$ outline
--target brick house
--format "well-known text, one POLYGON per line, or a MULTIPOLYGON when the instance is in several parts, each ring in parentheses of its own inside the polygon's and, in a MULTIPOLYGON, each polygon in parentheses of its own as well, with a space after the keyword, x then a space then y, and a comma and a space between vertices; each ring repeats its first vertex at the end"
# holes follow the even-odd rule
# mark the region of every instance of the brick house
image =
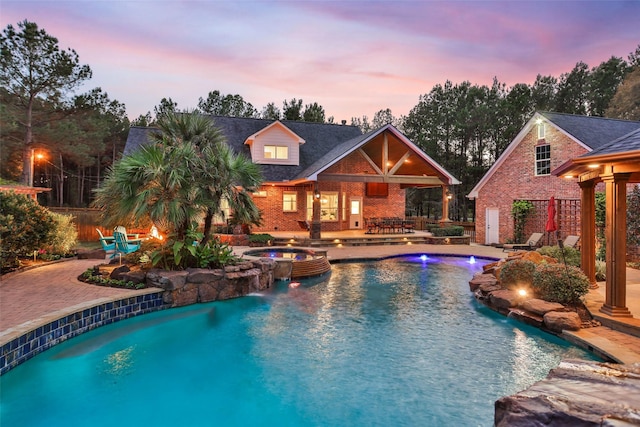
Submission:
POLYGON ((570 234, 580 234, 580 188, 571 180, 552 175, 552 171, 568 161, 595 150, 620 137, 640 128, 640 122, 556 113, 538 112, 529 121, 468 195, 469 199, 475 199, 476 215, 476 242, 482 244, 504 243, 514 238, 514 222, 511 216, 511 208, 514 200, 534 200, 536 218, 526 224, 525 238, 534 232, 543 232, 546 219, 546 204, 552 195, 556 199, 560 237, 570 234))
MULTIPOLYGON (((387 125, 363 135, 356 126, 232 117, 210 116, 216 127, 220 129, 235 152, 243 155, 260 165, 264 180, 262 186, 251 196, 262 213, 263 223, 253 231, 300 231, 300 222, 309 224, 311 238, 320 238, 320 231, 334 231, 363 229, 367 217, 405 217, 405 189, 411 187, 443 187, 445 195, 448 186, 460 184, 458 180, 445 170, 392 125, 387 125)), ((142 127, 131 127, 123 154, 129 154, 148 141, 149 133, 158 130, 142 127)), ((449 201, 444 199, 443 214, 449 201)))

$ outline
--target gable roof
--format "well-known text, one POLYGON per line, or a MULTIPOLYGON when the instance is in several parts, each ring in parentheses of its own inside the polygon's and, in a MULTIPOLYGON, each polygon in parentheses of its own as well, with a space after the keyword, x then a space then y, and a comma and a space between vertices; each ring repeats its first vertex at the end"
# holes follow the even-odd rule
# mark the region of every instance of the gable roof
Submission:
POLYGON ((492 166, 471 191, 467 196, 470 200, 478 197, 479 192, 484 185, 504 162, 536 124, 538 120, 545 120, 585 149, 590 152, 604 146, 611 141, 640 128, 640 122, 606 118, 600 117, 575 115, 562 113, 544 112, 537 112, 533 116, 503 152, 492 166))
POLYGON ((296 177, 297 179, 316 180, 318 175, 336 163, 366 144, 377 136, 387 131, 391 132, 413 151, 440 173, 445 178, 448 185, 457 185, 461 183, 452 175, 443 168, 429 156, 421 150, 403 134, 390 123, 380 128, 354 138, 337 146, 315 162, 296 177))
POLYGON ((283 124, 280 120, 277 120, 258 131, 254 134, 247 137, 245 144, 250 144, 263 133, 264 133, 271 129, 276 127, 282 129, 300 144, 304 144, 305 140, 294 132, 288 127, 283 124))

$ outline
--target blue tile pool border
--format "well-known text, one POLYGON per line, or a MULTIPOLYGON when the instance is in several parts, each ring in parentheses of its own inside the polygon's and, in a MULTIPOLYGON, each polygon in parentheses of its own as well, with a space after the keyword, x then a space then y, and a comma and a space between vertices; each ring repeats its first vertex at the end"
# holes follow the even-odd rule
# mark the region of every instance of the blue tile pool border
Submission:
POLYGON ((163 301, 163 290, 158 290, 137 295, 116 299, 90 306, 80 307, 71 312, 66 311, 54 320, 45 321, 22 333, 18 332, 0 347, 0 376, 40 353, 66 340, 99 327, 132 317, 164 309, 168 307, 163 301))

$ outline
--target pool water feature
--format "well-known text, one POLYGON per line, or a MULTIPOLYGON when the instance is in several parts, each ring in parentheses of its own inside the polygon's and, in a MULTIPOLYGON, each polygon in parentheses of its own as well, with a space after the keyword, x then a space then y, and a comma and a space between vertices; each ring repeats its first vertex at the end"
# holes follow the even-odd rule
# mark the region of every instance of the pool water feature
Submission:
POLYGON ((326 256, 326 252, 318 252, 311 250, 298 248, 277 247, 270 248, 250 250, 243 253, 244 257, 267 257, 275 260, 277 264, 274 275, 277 280, 287 280, 313 277, 322 275, 331 271, 331 266, 326 256))
POLYGON ((525 388, 542 378, 565 357, 595 359, 589 354, 539 330, 501 316, 477 303, 468 288, 468 280, 486 261, 428 255, 423 261, 418 255, 375 262, 333 264, 332 275, 300 281, 302 286, 292 289, 283 281, 271 291, 236 299, 162 311, 105 326, 54 347, 1 376, 0 426, 138 425, 171 426, 429 426, 492 426, 494 400, 525 388))

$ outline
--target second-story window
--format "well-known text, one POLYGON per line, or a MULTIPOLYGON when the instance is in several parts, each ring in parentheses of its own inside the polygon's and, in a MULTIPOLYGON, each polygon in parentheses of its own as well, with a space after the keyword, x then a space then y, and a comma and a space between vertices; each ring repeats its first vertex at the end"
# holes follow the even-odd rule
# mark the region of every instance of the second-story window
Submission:
POLYGON ((539 145, 535 147, 536 153, 535 164, 536 176, 549 175, 551 171, 551 153, 549 144, 545 144, 543 145, 539 145))
POLYGON ((284 160, 289 158, 289 146, 264 145, 264 159, 279 159, 284 160))

